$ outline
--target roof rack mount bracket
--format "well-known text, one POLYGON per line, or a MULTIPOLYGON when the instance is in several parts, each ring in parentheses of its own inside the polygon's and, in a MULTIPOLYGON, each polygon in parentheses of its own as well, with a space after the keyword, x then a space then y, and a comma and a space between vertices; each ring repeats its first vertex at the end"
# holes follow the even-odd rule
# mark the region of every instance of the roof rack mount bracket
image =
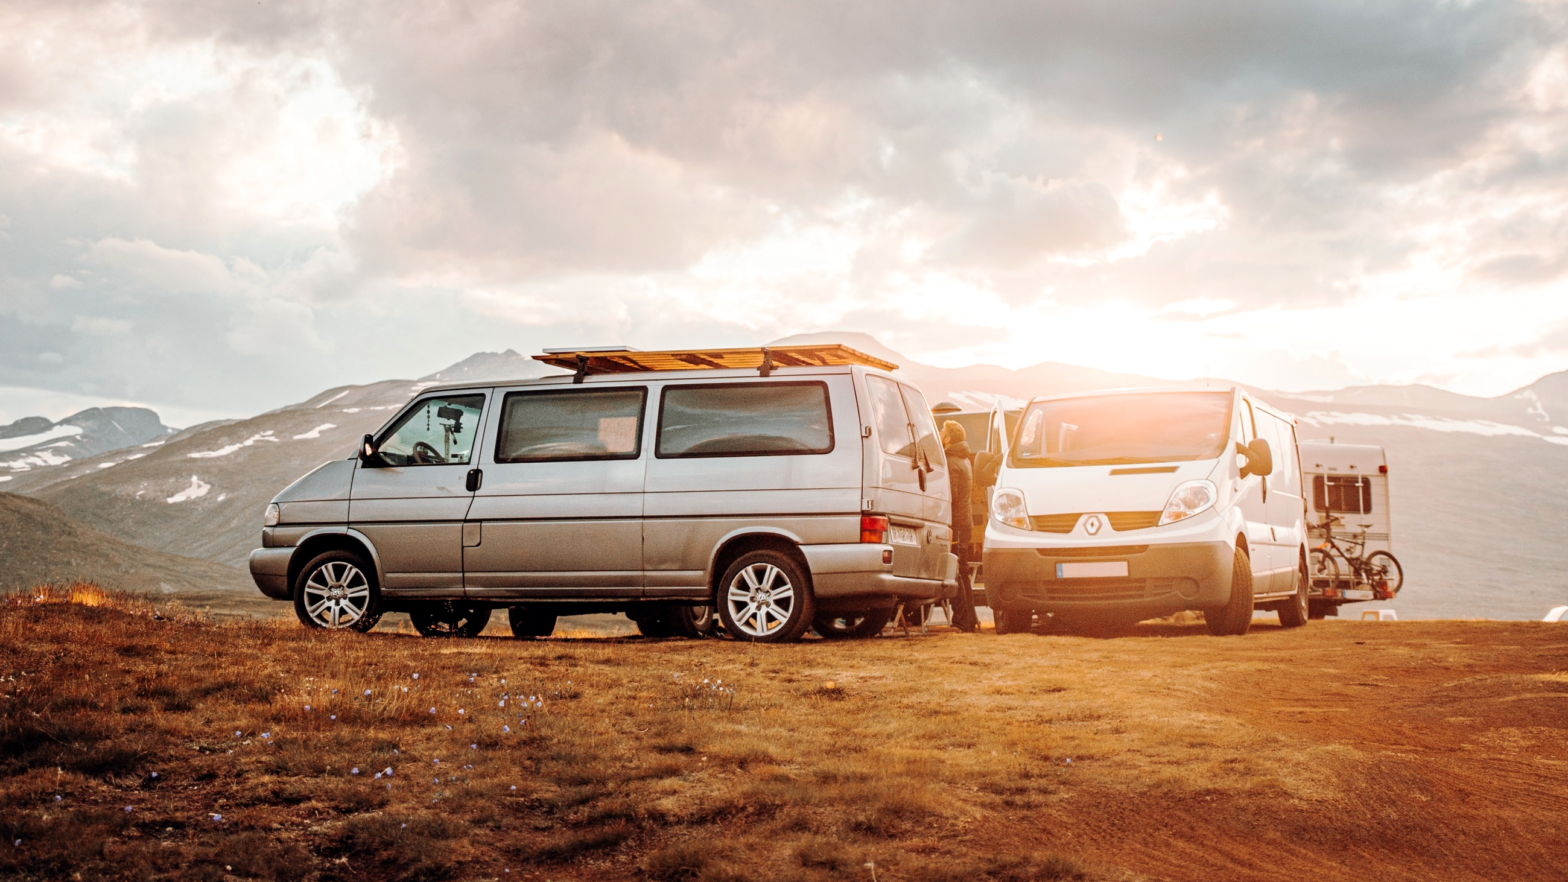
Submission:
POLYGON ((582 384, 588 372, 590 363, 590 359, 587 355, 577 354, 576 357, 577 363, 577 367, 573 377, 573 384, 582 384))
POLYGON ((773 360, 771 351, 764 346, 761 350, 762 358, 758 370, 761 377, 769 377, 775 366, 773 360))

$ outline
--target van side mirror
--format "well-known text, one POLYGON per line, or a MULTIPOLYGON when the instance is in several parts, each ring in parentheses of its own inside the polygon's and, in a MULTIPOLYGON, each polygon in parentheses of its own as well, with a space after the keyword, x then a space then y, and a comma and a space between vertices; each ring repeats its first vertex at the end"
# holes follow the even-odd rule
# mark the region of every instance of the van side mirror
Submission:
POLYGON ((360 462, 367 465, 376 465, 377 451, 374 437, 370 433, 363 436, 358 456, 360 462))
POLYGON ((1244 478, 1253 475, 1267 477, 1273 473, 1272 451, 1267 441, 1259 438, 1246 445, 1236 444, 1236 452, 1245 458, 1245 464, 1241 467, 1240 476, 1244 478))

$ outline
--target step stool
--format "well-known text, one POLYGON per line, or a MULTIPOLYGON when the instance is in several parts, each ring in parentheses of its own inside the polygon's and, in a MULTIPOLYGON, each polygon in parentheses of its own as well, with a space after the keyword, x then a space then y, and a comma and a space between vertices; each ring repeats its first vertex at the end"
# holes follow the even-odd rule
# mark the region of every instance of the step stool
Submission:
POLYGON ((1361 613, 1361 621, 1371 620, 1376 621, 1397 621, 1397 611, 1390 609, 1381 609, 1377 610, 1363 610, 1361 613))

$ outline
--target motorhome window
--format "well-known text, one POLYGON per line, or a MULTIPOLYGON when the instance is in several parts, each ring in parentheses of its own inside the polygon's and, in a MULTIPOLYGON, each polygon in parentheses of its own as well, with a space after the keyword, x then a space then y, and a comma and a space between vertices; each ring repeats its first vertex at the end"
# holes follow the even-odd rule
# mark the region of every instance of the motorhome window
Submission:
POLYGON ((901 385, 900 388, 906 407, 912 418, 920 447, 932 465, 946 467, 945 456, 932 415, 921 393, 911 387, 901 385))
POLYGON ((483 395, 460 395, 456 396, 436 396, 421 400, 380 440, 377 449, 380 459, 387 465, 396 467, 444 464, 466 464, 470 461, 485 399, 483 395))
POLYGON ((504 398, 500 430, 495 456, 496 463, 513 463, 590 460, 635 459, 639 456, 646 387, 626 388, 551 390, 508 393, 504 398))
POLYGON ((819 382, 790 383, 774 382, 713 385, 668 386, 663 394, 656 451, 660 458, 824 454, 834 449, 827 385, 819 382))
POLYGON ((1364 476, 1336 475, 1317 475, 1313 479, 1314 506, 1317 511, 1327 513, 1369 514, 1373 511, 1371 478, 1364 476))
POLYGON ((907 457, 913 457, 913 442, 912 427, 897 383, 882 377, 868 376, 866 380, 872 413, 881 449, 886 453, 907 457))
POLYGON ((1231 434, 1231 394, 1198 392, 1133 394, 1048 400, 1032 403, 1021 420, 1009 461, 1016 467, 1063 467, 1189 461, 1215 458, 1223 454, 1231 434))

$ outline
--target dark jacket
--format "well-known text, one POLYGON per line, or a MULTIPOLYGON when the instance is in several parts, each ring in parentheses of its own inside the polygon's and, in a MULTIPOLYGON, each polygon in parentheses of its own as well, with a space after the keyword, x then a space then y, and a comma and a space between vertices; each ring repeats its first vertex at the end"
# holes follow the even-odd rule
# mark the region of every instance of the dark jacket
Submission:
POLYGON ((965 440, 944 448, 948 464, 952 503, 953 550, 961 560, 968 560, 972 538, 971 491, 973 476, 971 461, 973 455, 965 440))

